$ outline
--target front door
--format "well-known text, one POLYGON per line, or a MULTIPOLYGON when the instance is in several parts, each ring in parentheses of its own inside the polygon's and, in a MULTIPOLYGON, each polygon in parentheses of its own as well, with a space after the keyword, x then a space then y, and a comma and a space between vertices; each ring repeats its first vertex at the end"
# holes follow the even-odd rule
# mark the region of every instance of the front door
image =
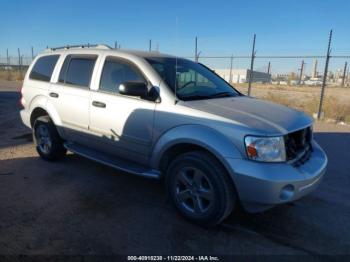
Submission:
POLYGON ((118 88, 121 83, 131 81, 143 81, 147 84, 147 81, 138 68, 126 60, 113 57, 107 57, 103 66, 99 88, 97 91, 91 93, 90 102, 90 123, 89 130, 99 137, 99 149, 105 152, 116 155, 129 160, 140 162, 146 164, 151 150, 153 131, 153 122, 155 106, 155 102, 137 97, 124 96, 119 94, 118 88))

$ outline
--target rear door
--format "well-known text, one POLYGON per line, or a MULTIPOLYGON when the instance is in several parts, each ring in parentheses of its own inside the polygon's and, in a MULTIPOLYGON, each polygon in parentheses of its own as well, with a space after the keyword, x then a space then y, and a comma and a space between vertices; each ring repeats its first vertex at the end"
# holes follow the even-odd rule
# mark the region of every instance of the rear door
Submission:
POLYGON ((52 103, 60 117, 64 131, 66 137, 70 140, 84 144, 89 140, 83 134, 88 132, 89 122, 89 110, 90 86, 93 75, 94 69, 97 59, 97 55, 85 55, 67 55, 61 68, 57 82, 52 84, 50 88, 49 95, 50 102, 52 103))

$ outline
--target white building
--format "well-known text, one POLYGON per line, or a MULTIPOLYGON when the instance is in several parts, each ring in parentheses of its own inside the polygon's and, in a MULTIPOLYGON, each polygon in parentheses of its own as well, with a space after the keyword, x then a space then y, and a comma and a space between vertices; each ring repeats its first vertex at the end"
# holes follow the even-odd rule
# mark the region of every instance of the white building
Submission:
MULTIPOLYGON (((248 69, 232 69, 232 73, 230 69, 214 69, 215 73, 217 74, 228 82, 235 83, 244 83, 249 82, 250 74, 250 70, 248 69)), ((265 72, 253 71, 252 74, 252 82, 261 82, 265 83, 271 81, 271 75, 265 72)))

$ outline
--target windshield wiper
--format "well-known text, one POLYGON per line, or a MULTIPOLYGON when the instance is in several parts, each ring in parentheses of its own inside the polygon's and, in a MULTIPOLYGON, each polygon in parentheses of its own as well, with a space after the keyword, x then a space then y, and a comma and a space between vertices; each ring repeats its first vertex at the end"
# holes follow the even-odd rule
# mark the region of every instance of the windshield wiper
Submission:
POLYGON ((233 93, 229 92, 218 92, 220 93, 213 94, 207 97, 210 98, 214 98, 229 97, 233 97, 234 95, 233 93))

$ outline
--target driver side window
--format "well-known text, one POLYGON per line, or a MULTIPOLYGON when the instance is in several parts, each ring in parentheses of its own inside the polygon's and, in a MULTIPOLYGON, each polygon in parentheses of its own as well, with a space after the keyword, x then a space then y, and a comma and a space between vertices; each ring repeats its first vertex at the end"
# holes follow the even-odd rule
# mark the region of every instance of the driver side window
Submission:
POLYGON ((112 93, 119 93, 119 85, 124 82, 130 82, 128 81, 139 82, 146 82, 141 74, 135 67, 130 64, 126 62, 111 58, 107 58, 105 62, 101 77, 99 90, 102 91, 112 93))
POLYGON ((186 72, 181 72, 178 76, 178 87, 180 88, 191 83, 196 86, 207 87, 215 87, 215 85, 209 80, 205 77, 199 73, 194 71, 194 70, 191 69, 186 72))

